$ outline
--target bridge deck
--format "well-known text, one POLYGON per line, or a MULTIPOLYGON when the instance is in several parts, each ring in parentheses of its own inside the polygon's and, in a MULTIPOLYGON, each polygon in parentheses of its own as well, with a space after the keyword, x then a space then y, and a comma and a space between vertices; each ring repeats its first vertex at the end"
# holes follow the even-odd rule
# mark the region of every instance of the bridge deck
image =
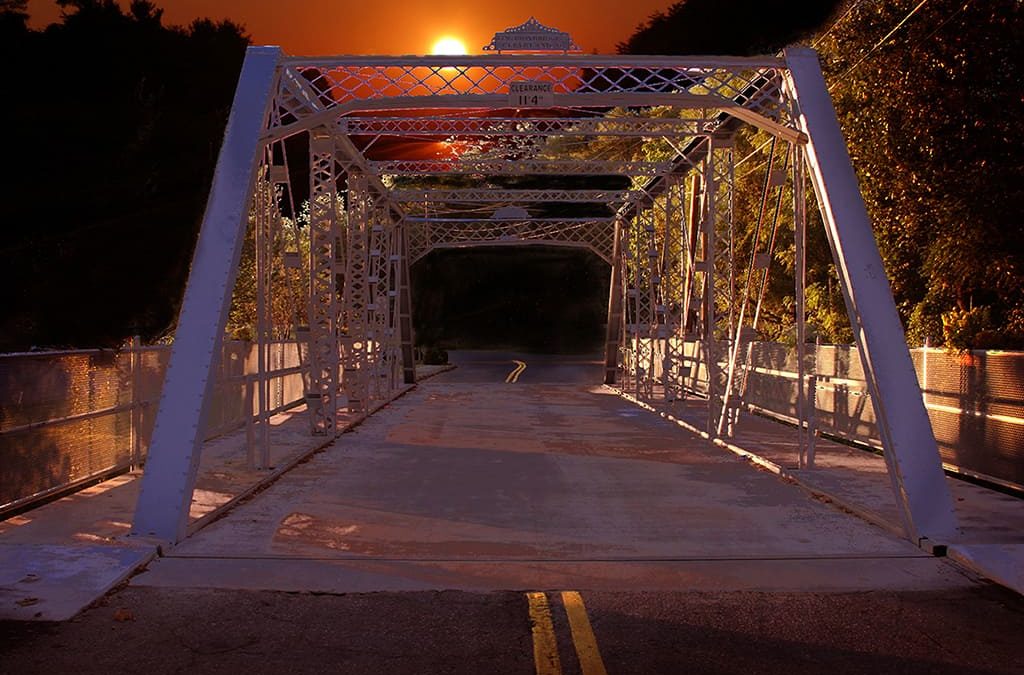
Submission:
MULTIPOLYGON (((142 586, 274 589, 338 592, 380 590, 553 588, 683 590, 843 590, 964 588, 975 583, 948 561, 932 557, 889 531, 845 512, 593 384, 600 379, 602 364, 584 359, 467 353, 454 355, 461 368, 428 381, 288 473, 269 488, 177 546, 131 583, 142 586), (528 364, 516 382, 506 382, 518 357, 528 364)), ((26 550, 46 551, 45 546, 112 545, 127 529, 138 483, 132 475, 0 524, 0 549, 23 561, 26 550)), ((1020 552, 1024 513, 1019 500, 953 480, 952 485, 967 532, 958 559, 987 571, 985 556, 1012 560, 1020 552)), ((876 457, 824 442, 819 448, 819 470, 791 475, 882 523, 895 521, 882 461, 876 457)), ((786 426, 746 419, 737 442, 786 468, 795 453, 786 426)), ((224 455, 219 466, 207 466, 211 486, 228 484, 237 461, 224 455)), ((206 489, 196 504, 197 517, 210 507, 203 499, 223 500, 229 492, 206 489)), ((3 599, 16 602, 24 592, 13 580, 2 579, 3 599)), ((281 425, 281 440, 299 434, 303 419, 281 425)), ((31 604, 13 612, 20 617, 41 609, 31 604)), ((225 438, 214 443, 240 449, 238 439, 225 438)), ((688 408, 676 404, 674 413, 685 420, 688 408)))

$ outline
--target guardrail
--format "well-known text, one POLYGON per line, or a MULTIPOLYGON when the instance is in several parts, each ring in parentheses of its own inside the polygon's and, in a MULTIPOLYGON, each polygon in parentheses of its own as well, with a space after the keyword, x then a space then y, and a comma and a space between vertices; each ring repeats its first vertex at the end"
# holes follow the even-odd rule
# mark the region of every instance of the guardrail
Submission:
MULTIPOLYGON (((99 479, 141 466, 145 460, 170 351, 169 346, 141 346, 136 340, 131 347, 117 351, 81 350, 0 355, 0 516, 25 508, 35 502, 99 479)), ((247 425, 248 459, 251 466, 265 467, 267 446, 258 441, 259 426, 267 417, 304 403, 304 373, 295 341, 269 344, 263 387, 257 369, 257 346, 243 342, 226 342, 204 433, 207 440, 247 425)))

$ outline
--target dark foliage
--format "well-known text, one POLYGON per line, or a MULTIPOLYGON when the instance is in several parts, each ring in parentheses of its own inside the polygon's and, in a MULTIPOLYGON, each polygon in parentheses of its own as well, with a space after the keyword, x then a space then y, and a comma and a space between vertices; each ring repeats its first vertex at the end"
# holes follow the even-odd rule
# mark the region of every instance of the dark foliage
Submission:
POLYGON ((815 30, 834 13, 842 0, 681 0, 662 12, 656 13, 638 27, 632 36, 616 46, 621 54, 692 54, 747 55, 772 53, 815 30))
POLYGON ((1024 108, 1019 86, 1024 73, 1020 44, 1024 43, 1024 6, 1017 0, 965 3, 960 0, 933 0, 912 13, 918 3, 911 0, 858 4, 820 43, 823 64, 892 284, 897 304, 908 326, 910 342, 919 344, 925 338, 957 348, 1024 348, 1024 164, 1017 149, 1024 108), (910 15, 897 32, 885 40, 886 33, 910 15))
POLYGON ((8 64, 5 115, 10 172, 0 195, 4 236, 0 248, 4 261, 0 276, 0 350, 24 349, 33 346, 115 346, 135 332, 150 340, 169 330, 179 305, 216 157, 247 39, 239 25, 198 20, 185 29, 162 26, 161 11, 150 2, 135 0, 125 12, 112 0, 60 0, 65 20, 42 31, 29 31, 16 21, 0 21, 0 54, 8 64))

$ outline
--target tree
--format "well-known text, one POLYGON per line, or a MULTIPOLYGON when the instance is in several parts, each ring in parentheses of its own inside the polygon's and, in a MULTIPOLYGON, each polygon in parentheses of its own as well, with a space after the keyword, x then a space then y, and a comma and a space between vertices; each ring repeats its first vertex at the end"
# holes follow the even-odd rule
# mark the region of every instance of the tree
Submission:
POLYGON ((27 9, 27 0, 0 0, 0 36, 6 39, 10 39, 14 36, 27 32, 27 23, 29 16, 27 9))
POLYGON ((667 11, 655 13, 637 28, 633 35, 618 45, 618 52, 629 54, 712 54, 745 55, 772 53, 815 30, 834 13, 841 0, 682 0, 670 6, 667 11))
POLYGON ((173 327, 235 84, 248 41, 240 25, 199 20, 187 28, 162 26, 162 12, 153 3, 136 0, 124 12, 114 0, 60 0, 64 21, 39 32, 27 30, 15 56, 26 65, 6 72, 5 110, 12 133, 6 138, 11 178, 0 183, 6 228, 0 250, 5 262, 0 271, 0 350, 24 349, 34 345, 115 346, 134 333, 153 340, 173 327))
POLYGON ((945 340, 953 347, 1024 347, 1024 248, 1021 244, 1024 197, 1020 156, 1012 151, 1024 114, 1018 86, 1024 72, 1018 51, 1024 37, 1024 8, 1015 0, 969 3, 958 0, 933 0, 912 14, 917 2, 902 0, 885 3, 860 3, 820 41, 823 63, 900 310, 912 342, 945 340), (910 15, 895 34, 883 40, 887 33, 910 15))

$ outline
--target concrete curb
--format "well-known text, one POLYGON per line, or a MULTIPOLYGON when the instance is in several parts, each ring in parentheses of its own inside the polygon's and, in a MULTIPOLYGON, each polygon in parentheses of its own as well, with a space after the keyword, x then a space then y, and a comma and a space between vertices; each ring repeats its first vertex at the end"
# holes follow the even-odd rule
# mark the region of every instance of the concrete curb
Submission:
POLYGON ((131 577, 151 562, 158 554, 157 545, 137 543, 131 546, 75 544, 0 544, 0 620, 9 621, 40 622, 67 621, 75 616, 131 577))
POLYGON ((456 364, 446 364, 441 366, 436 370, 417 377, 417 383, 427 380, 446 372, 456 369, 456 364))

